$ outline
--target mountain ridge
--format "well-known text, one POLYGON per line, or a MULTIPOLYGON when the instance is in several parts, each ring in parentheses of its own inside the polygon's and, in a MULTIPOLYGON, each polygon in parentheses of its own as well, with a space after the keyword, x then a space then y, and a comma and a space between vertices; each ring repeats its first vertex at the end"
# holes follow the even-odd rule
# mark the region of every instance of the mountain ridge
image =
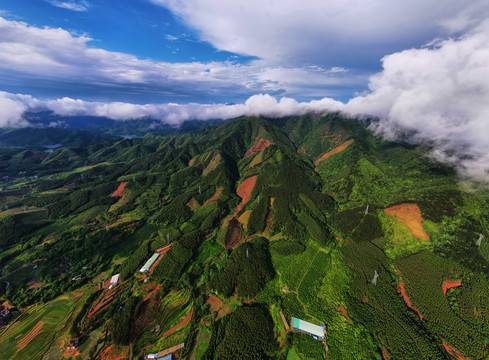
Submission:
MULTIPOLYGON (((488 237, 487 192, 461 192, 455 170, 429 159, 421 148, 379 139, 362 123, 335 113, 282 118, 242 117, 189 132, 166 135, 148 134, 144 137, 55 150, 42 161, 25 167, 40 177, 31 180, 15 174, 2 185, 1 204, 9 209, 0 214, 1 243, 0 266, 5 272, 0 293, 19 308, 34 304, 40 315, 25 307, 22 320, 0 335, 0 350, 17 346, 17 336, 37 320, 50 319, 49 304, 60 304, 77 316, 62 319, 63 329, 45 325, 50 347, 45 349, 34 334, 29 345, 33 359, 67 350, 59 345, 76 340, 81 359, 142 356, 185 342, 179 354, 182 358, 217 359, 233 358, 236 351, 244 358, 326 358, 340 358, 448 358, 454 351, 470 358, 486 358, 489 354, 485 346, 488 299, 482 293, 489 280, 489 246, 483 241, 477 246, 479 236, 488 237), (303 333, 288 331, 279 315, 281 310, 287 321, 292 316, 326 326, 328 332, 324 344, 303 333), (160 254, 148 275, 138 271, 154 251, 160 254), (121 282, 109 290, 107 280, 119 272, 121 282), (453 330, 453 325, 470 331, 470 340, 453 330), (445 280, 461 284, 444 292, 445 280), (268 341, 252 334, 275 334, 268 341)), ((26 349, 6 352, 10 358, 24 357, 26 349)))

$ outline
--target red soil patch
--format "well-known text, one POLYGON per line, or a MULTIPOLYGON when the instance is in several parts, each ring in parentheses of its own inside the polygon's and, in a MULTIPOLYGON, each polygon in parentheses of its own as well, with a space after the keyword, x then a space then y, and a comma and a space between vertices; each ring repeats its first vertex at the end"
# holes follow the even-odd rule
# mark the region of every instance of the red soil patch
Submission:
POLYGON ((67 347, 64 353, 63 352, 63 357, 67 358, 71 358, 70 357, 74 359, 75 358, 79 355, 81 355, 77 348, 71 347, 67 347))
POLYGON ((188 164, 188 166, 192 166, 195 161, 197 157, 196 155, 195 157, 190 160, 188 164))
POLYGON ((195 210, 199 208, 200 206, 196 199, 192 198, 186 203, 186 206, 190 208, 191 210, 195 210))
POLYGON ((232 311, 231 305, 229 304, 225 306, 220 308, 218 312, 218 314, 216 320, 218 320, 227 315, 231 313, 232 311))
POLYGON ((152 295, 157 292, 161 288, 161 284, 159 284, 144 298, 143 302, 149 299, 151 296, 152 295))
POLYGON ((161 260, 163 257, 161 254, 158 258, 153 264, 148 271, 148 274, 151 274, 154 269, 161 260))
POLYGON ((222 301, 218 298, 210 294, 206 302, 206 303, 209 307, 210 312, 213 313, 219 310, 220 309, 222 305, 222 301))
POLYGON ((31 281, 27 283, 28 288, 31 289, 36 289, 41 287, 42 285, 43 284, 33 281, 31 281))
POLYGON ((229 222, 228 228, 226 234, 225 240, 226 248, 229 249, 235 246, 240 242, 242 235, 241 229, 239 223, 239 222, 232 218, 229 222))
POLYGON ((261 139, 256 143, 245 153, 244 157, 246 157, 253 154, 263 150, 271 144, 269 140, 261 139))
POLYGON ((350 322, 350 320, 349 315, 346 310, 346 307, 342 305, 340 305, 335 309, 340 312, 341 312, 341 314, 345 317, 348 322, 349 324, 350 322))
MULTIPOLYGON (((156 249, 155 252, 161 254, 159 255, 163 255, 167 252, 168 252, 172 245, 172 243, 169 244, 169 245, 156 249)), ((160 257, 161 259, 161 256, 160 257)))
POLYGON ((446 296, 446 294, 448 289, 457 287, 461 285, 462 284, 462 280, 457 280, 453 281, 449 280, 446 280, 443 285, 443 291, 446 296))
POLYGON ((316 165, 318 165, 321 161, 325 160, 331 156, 340 152, 344 150, 351 145, 354 141, 353 139, 348 139, 350 140, 347 140, 343 143, 335 148, 324 154, 318 159, 313 163, 316 165))
POLYGON ((215 202, 216 202, 223 190, 222 186, 221 188, 220 186, 216 191, 214 195, 208 200, 203 204, 204 207, 215 202))
POLYGON ((256 183, 257 178, 257 174, 244 180, 239 186, 236 191, 237 195, 241 197, 242 199, 241 203, 238 206, 236 210, 234 215, 235 215, 240 212, 246 203, 250 200, 250 196, 253 189, 256 183))
POLYGON ((418 315, 421 321, 423 321, 423 316, 419 311, 418 309, 414 308, 405 290, 404 283, 405 282, 401 281, 399 283, 399 287, 398 292, 400 292, 402 296, 408 307, 415 311, 418 315))
POLYGON ((29 331, 29 333, 20 340, 17 345, 18 349, 17 352, 20 351, 28 345, 39 333, 41 329, 44 324, 44 322, 40 321, 29 331))
MULTIPOLYGON (((104 295, 100 301, 96 304, 92 310, 87 316, 87 318, 91 318, 96 312, 107 307, 114 299, 117 296, 124 291, 125 287, 118 284, 118 285, 114 287, 110 290, 104 294, 104 295)), ((104 288, 108 288, 110 280, 106 280, 104 288)))
POLYGON ((459 360, 469 360, 469 359, 464 357, 456 350, 450 346, 445 342, 443 342, 443 345, 446 351, 451 355, 455 357, 459 360))
POLYGON ((163 334, 162 336, 165 337, 177 330, 177 329, 182 328, 187 326, 190 321, 192 317, 194 308, 193 309, 193 305, 191 309, 187 314, 184 319, 183 319, 170 329, 163 334))
POLYGON ((388 215, 395 217, 409 229, 413 235, 421 240, 426 241, 430 241, 429 235, 424 231, 422 223, 423 219, 421 215, 421 212, 417 204, 401 204, 399 205, 393 206, 384 210, 388 215))
POLYGON ((386 350, 384 349, 382 349, 382 358, 385 360, 390 360, 390 358, 386 350))
POLYGON ((111 197, 121 197, 123 194, 124 189, 128 182, 122 182, 118 187, 116 191, 111 194, 111 197))
POLYGON ((103 360, 117 360, 128 359, 129 357, 129 352, 127 348, 126 349, 113 345, 109 345, 102 353, 100 359, 103 360))
POLYGON ((246 304, 250 304, 252 302, 258 297, 260 293, 256 294, 252 299, 245 300, 242 300, 242 303, 246 304))

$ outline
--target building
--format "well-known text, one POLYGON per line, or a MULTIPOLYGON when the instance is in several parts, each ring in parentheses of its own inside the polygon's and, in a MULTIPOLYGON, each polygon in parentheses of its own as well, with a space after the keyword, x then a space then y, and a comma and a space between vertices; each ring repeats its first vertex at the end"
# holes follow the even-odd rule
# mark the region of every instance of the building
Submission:
POLYGON ((151 354, 147 355, 147 359, 167 360, 171 360, 173 359, 173 355, 171 354, 161 357, 158 357, 158 355, 156 352, 155 354, 151 354))
POLYGON ((157 253, 154 253, 151 257, 144 265, 140 270, 140 272, 145 273, 149 271, 149 270, 159 257, 161 255, 157 253))
POLYGON ((303 332, 311 335, 319 340, 323 341, 325 338, 325 333, 326 333, 325 329, 323 325, 316 325, 300 319, 292 317, 291 322, 291 323, 293 330, 301 331, 303 332))
POLYGON ((113 275, 111 278, 110 283, 112 285, 116 285, 118 283, 120 274, 115 274, 117 275, 113 275))

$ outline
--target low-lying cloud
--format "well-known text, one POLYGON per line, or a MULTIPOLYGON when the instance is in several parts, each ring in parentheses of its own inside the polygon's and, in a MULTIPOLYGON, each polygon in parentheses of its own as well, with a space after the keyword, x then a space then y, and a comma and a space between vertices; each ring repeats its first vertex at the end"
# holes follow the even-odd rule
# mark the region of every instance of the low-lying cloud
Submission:
POLYGON ((291 98, 284 97, 279 100, 267 94, 253 95, 243 104, 149 104, 143 105, 115 102, 106 103, 67 98, 52 100, 40 100, 27 95, 0 93, 0 127, 27 126, 21 115, 26 111, 48 109, 65 116, 82 115, 103 116, 119 120, 127 120, 148 117, 160 120, 165 123, 177 125, 186 120, 193 119, 203 120, 220 118, 227 119, 243 115, 261 115, 271 117, 289 116, 312 112, 341 111, 352 116, 367 115, 379 117, 373 130, 391 140, 401 139, 416 143, 429 145, 433 149, 432 155, 443 162, 456 166, 462 174, 477 179, 487 179, 489 172, 489 74, 489 21, 486 21, 470 32, 459 38, 435 42, 428 47, 407 50, 383 57, 383 71, 371 77, 368 92, 354 98, 345 104, 329 98, 307 102, 298 102, 291 98))
POLYGON ((464 173, 473 177, 484 178, 488 176, 489 162, 489 21, 486 21, 469 33, 458 39, 439 41, 430 47, 408 50, 383 57, 383 72, 372 77, 369 85, 370 93, 354 98, 346 106, 346 111, 355 114, 367 114, 376 116, 381 120, 376 129, 380 134, 390 139, 396 139, 402 136, 414 143, 428 144, 434 147, 433 153, 438 159, 456 166, 464 173))

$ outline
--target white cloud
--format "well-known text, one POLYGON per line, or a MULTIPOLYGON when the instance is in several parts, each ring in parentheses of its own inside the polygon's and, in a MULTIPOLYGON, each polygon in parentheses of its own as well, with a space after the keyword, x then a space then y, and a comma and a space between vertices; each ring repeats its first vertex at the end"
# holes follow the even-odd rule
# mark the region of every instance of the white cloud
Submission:
POLYGON ((152 0, 167 7, 180 16, 187 23, 200 31, 202 39, 208 41, 219 49, 237 53, 251 55, 283 64, 324 64, 337 65, 336 61, 348 61, 353 55, 356 61, 367 58, 377 61, 382 55, 400 48, 397 46, 410 46, 453 31, 461 31, 473 26, 489 15, 489 3, 485 0, 412 0, 408 1, 374 0, 369 1, 361 0, 283 0, 279 1, 243 0, 228 1, 216 0, 152 0))
POLYGON ((365 81, 365 77, 361 78, 345 71, 325 70, 311 67, 304 69, 291 67, 274 70, 274 66, 265 62, 257 61, 244 65, 229 61, 200 63, 202 62, 173 63, 140 59, 130 54, 108 51, 88 45, 92 39, 85 35, 76 35, 60 28, 39 27, 31 26, 23 22, 6 20, 0 17, 0 71, 10 74, 14 72, 26 76, 44 80, 63 81, 70 84, 85 84, 97 87, 126 86, 138 85, 155 92, 174 94, 181 96, 191 96, 248 95, 253 93, 269 91, 282 92, 289 95, 299 94, 307 97, 311 92, 316 96, 317 86, 327 86, 338 83, 340 77, 350 83, 354 82, 359 83, 365 81), (301 81, 297 82, 299 72, 301 81))
POLYGON ((386 56, 383 60, 383 71, 372 78, 369 86, 371 91, 367 94, 353 99, 346 105, 346 109, 353 114, 368 114, 378 116, 381 120, 376 130, 387 138, 396 139, 402 136, 414 143, 429 144, 434 146, 433 155, 445 162, 455 165, 465 173, 473 177, 487 178, 489 167, 489 19, 461 38, 436 42, 434 47, 408 50, 386 56))
POLYGON ((0 127, 20 127, 29 125, 22 118, 22 114, 26 111, 50 110, 59 115, 66 116, 73 116, 84 115, 105 117, 123 121, 148 117, 159 120, 166 124, 177 125, 187 120, 229 119, 243 115, 279 117, 301 114, 313 111, 315 112, 336 111, 343 109, 343 103, 327 98, 320 100, 308 102, 298 102, 291 98, 284 97, 279 100, 267 94, 254 95, 241 104, 230 105, 222 104, 203 104, 191 103, 182 105, 173 103, 159 104, 135 104, 119 102, 92 102, 79 99, 65 98, 46 100, 41 100, 28 95, 0 92, 0 104, 5 104, 3 113, 0 113, 0 127))
POLYGON ((174 36, 170 34, 167 34, 165 37, 166 39, 170 41, 174 41, 178 40, 178 37, 174 36))
POLYGON ((5 96, 3 96, 3 93, 0 93, 0 128, 17 127, 23 127, 29 125, 27 121, 23 120, 22 115, 26 111, 28 107, 24 103, 20 101, 16 101, 5 96))
POLYGON ((54 6, 74 11, 86 11, 89 9, 90 5, 87 1, 83 0, 67 0, 63 1, 59 0, 45 0, 49 3, 54 6))

